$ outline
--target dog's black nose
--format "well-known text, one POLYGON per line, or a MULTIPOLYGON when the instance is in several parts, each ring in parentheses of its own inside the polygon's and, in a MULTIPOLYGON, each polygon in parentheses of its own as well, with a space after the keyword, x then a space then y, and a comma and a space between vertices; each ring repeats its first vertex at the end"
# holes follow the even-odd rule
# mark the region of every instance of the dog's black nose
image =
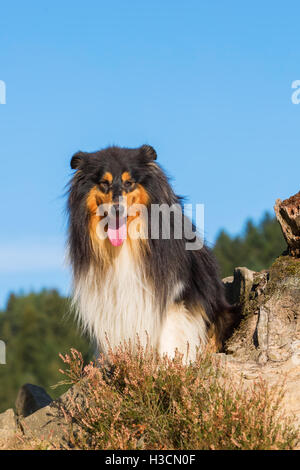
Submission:
POLYGON ((125 211, 125 209, 123 205, 121 204, 113 204, 113 210, 115 215, 121 217, 124 215, 125 211))

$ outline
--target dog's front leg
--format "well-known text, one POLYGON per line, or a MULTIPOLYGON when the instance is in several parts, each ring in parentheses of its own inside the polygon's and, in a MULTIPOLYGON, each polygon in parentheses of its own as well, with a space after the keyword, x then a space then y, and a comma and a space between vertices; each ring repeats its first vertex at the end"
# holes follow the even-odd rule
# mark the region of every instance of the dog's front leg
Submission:
POLYGON ((198 312, 194 312, 192 313, 187 310, 183 303, 174 303, 168 310, 163 324, 159 342, 159 353, 162 355, 167 354, 170 358, 174 357, 176 349, 182 354, 184 355, 184 360, 189 361, 193 361, 196 355, 197 349, 203 350, 207 341, 206 334, 206 325, 203 316, 203 310, 200 308, 198 312))

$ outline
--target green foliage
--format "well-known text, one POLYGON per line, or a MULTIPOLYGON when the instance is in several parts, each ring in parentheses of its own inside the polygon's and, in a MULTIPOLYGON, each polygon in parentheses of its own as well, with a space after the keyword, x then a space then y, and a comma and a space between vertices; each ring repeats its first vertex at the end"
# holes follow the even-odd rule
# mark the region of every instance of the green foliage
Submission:
POLYGON ((247 221, 245 230, 242 235, 234 237, 230 237, 225 230, 221 231, 217 239, 213 250, 221 268, 221 276, 225 277, 233 274, 234 268, 238 266, 244 266, 255 271, 260 271, 264 269, 268 269, 277 257, 281 255, 286 248, 286 244, 279 225, 276 219, 272 217, 269 213, 266 213, 261 221, 257 226, 250 220, 247 221))
POLYGON ((37 294, 21 295, 10 294, 5 311, 0 312, 0 339, 6 343, 6 365, 0 365, 0 412, 14 406, 18 390, 24 383, 32 383, 44 387, 54 399, 63 391, 54 391, 49 387, 58 381, 60 376, 58 369, 60 364, 58 354, 66 352, 71 346, 82 350, 85 359, 89 361, 91 354, 87 340, 81 336, 71 315, 67 315, 70 309, 68 299, 60 296, 56 290, 44 290, 37 294))

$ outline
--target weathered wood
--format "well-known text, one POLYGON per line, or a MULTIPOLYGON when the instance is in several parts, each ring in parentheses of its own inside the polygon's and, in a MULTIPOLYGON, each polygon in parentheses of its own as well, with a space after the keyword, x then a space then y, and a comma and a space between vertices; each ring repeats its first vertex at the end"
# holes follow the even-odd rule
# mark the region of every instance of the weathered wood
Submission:
POLYGON ((286 200, 282 201, 279 199, 276 200, 274 208, 277 219, 280 224, 283 234, 288 245, 289 253, 292 256, 296 257, 300 257, 300 190, 298 193, 286 200))

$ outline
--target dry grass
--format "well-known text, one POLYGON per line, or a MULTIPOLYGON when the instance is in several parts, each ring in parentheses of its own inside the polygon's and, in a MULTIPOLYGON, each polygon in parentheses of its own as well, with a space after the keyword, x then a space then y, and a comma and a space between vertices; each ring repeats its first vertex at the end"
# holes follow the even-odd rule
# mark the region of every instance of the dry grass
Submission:
POLYGON ((244 390, 242 385, 236 386, 211 354, 199 355, 194 363, 185 366, 179 353, 173 360, 158 357, 153 351, 139 347, 133 352, 129 343, 109 353, 110 368, 102 357, 97 367, 92 363, 85 367, 80 353, 75 350, 62 358, 67 368, 63 373, 68 381, 73 384, 81 382, 84 399, 81 403, 75 402, 69 403, 68 408, 63 410, 67 423, 74 423, 76 432, 69 436, 69 448, 78 449, 119 449, 123 450, 144 449, 293 449, 297 443, 297 434, 291 423, 280 413, 280 406, 283 395, 283 387, 270 388, 262 381, 257 381, 250 390, 244 390))

